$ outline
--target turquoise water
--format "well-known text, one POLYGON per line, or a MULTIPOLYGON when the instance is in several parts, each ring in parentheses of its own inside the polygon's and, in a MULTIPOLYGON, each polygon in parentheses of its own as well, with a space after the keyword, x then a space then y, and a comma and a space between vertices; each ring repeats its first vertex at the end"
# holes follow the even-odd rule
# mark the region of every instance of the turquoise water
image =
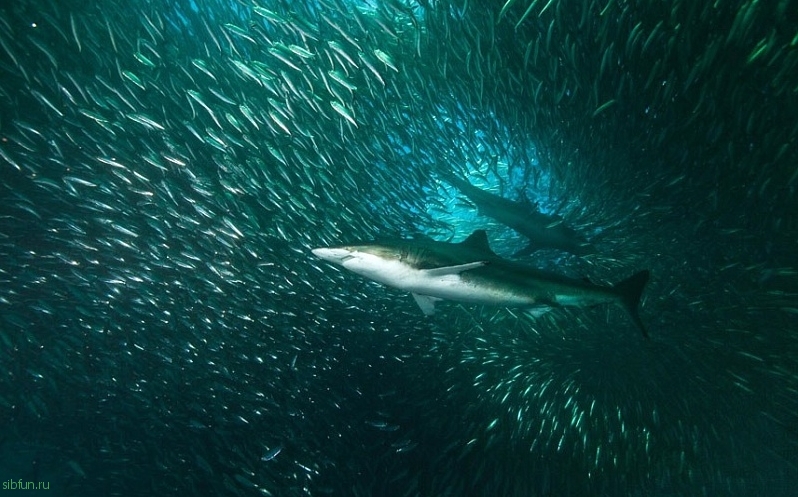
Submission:
POLYGON ((790 495, 798 482, 796 284, 797 91, 796 10, 791 2, 706 4, 683 2, 396 2, 383 2, 52 2, 19 2, 0 8, 0 357, 0 481, 47 483, 49 495, 578 495, 790 495), (555 309, 535 320, 513 309, 440 302, 436 316, 424 317, 410 296, 320 262, 309 249, 374 238, 427 236, 458 242, 477 229, 486 229, 493 250, 507 259, 526 244, 524 236, 477 211, 474 203, 445 180, 451 174, 542 214, 555 215, 597 249, 582 257, 555 249, 538 250, 519 261, 601 284, 613 284, 643 268, 653 272, 640 309, 652 339, 644 341, 620 308, 555 309))

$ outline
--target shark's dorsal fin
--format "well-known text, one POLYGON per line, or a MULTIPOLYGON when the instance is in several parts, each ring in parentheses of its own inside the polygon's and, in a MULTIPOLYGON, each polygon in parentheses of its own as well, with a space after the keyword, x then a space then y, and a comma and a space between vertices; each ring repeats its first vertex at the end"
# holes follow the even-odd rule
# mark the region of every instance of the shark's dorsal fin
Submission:
POLYGON ((461 242, 461 245, 467 246, 479 250, 486 251, 492 254, 494 253, 490 248, 486 232, 487 231, 479 229, 481 230, 475 230, 471 235, 461 242))
POLYGON ((475 262, 452 266, 445 266, 436 268, 426 269, 423 270, 427 275, 436 277, 461 273, 461 272, 477 268, 486 265, 488 261, 477 261, 475 262))

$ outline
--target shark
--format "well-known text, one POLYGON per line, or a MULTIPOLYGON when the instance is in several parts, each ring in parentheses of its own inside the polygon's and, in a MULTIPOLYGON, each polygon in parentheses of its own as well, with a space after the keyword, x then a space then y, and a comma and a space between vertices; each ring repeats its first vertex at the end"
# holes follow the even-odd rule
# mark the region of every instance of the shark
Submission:
POLYGON ((410 292, 425 316, 434 314, 436 302, 444 300, 475 304, 525 308, 534 312, 555 307, 585 307, 603 304, 615 304, 624 308, 644 337, 650 336, 639 315, 639 305, 644 288, 649 279, 650 271, 643 270, 612 286, 597 285, 587 280, 575 279, 502 258, 491 250, 485 230, 476 230, 462 242, 456 243, 436 241, 431 239, 404 239, 317 248, 312 249, 312 253, 319 258, 386 286, 410 292))
POLYGON ((595 248, 574 230, 568 226, 560 216, 543 214, 527 203, 513 201, 486 191, 474 186, 469 182, 447 173, 445 180, 457 189, 475 204, 480 214, 491 218, 509 227, 528 239, 527 247, 517 252, 514 256, 521 256, 531 254, 537 250, 549 248, 556 249, 580 256, 587 255, 595 252, 595 248))

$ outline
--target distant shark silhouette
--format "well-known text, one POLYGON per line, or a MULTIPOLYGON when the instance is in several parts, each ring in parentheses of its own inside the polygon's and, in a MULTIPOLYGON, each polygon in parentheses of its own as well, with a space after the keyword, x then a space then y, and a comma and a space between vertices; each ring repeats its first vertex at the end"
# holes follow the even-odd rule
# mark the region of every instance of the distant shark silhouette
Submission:
POLYGON ((454 186, 476 205, 479 213, 511 228, 528 239, 527 247, 517 252, 515 256, 528 255, 537 250, 549 248, 556 249, 578 255, 587 255, 595 252, 595 248, 574 230, 565 224, 561 216, 543 214, 527 204, 510 200, 483 190, 474 186, 468 182, 448 174, 443 176, 444 180, 454 186))
POLYGON ((641 296, 649 277, 649 270, 641 271, 611 287, 593 284, 586 280, 574 279, 501 258, 490 249, 485 230, 477 230, 461 243, 440 242, 432 240, 396 240, 385 242, 360 242, 349 245, 311 249, 314 255, 379 283, 411 293, 425 315, 434 314, 436 302, 443 299, 469 303, 523 308, 534 311, 553 307, 570 306, 586 307, 606 303, 614 303, 625 309, 644 337, 649 337, 638 311, 641 296))

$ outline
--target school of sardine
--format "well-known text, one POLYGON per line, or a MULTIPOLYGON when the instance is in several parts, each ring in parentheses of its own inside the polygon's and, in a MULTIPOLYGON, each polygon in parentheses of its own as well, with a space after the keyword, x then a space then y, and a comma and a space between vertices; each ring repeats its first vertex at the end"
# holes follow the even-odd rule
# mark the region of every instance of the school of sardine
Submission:
POLYGON ((94 2, 19 0, 0 7, 0 420, 0 480, 49 481, 53 495, 583 495, 790 495, 798 481, 798 320, 798 10, 795 3, 589 0, 351 0, 290 0, 94 2), (486 226, 493 249, 507 259, 527 244, 507 226, 477 215, 473 203, 447 179, 455 176, 532 209, 590 240, 589 255, 545 250, 524 257, 525 263, 606 284, 635 269, 652 269, 642 306, 652 339, 643 342, 616 308, 556 309, 533 319, 514 309, 440 303, 436 316, 423 317, 405 294, 345 275, 312 257, 309 249, 363 239, 428 237, 452 242, 486 226))

